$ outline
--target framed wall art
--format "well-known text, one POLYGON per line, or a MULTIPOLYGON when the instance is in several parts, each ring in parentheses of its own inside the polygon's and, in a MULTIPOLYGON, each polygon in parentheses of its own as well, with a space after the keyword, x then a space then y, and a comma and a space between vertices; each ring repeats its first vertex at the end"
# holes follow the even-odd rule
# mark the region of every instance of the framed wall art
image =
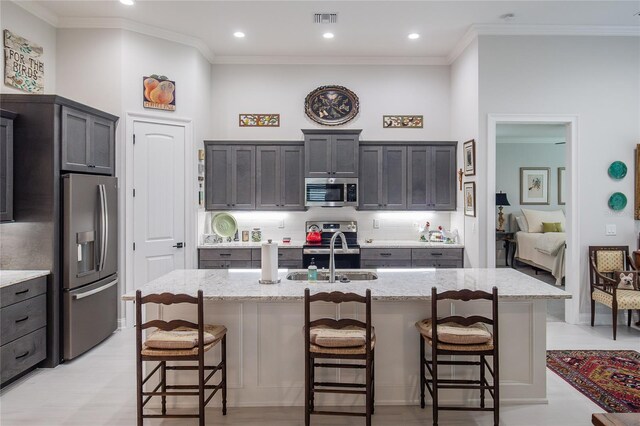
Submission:
POLYGON ((423 115, 383 115, 383 128, 423 128, 423 115))
POLYGON ((171 81, 165 76, 161 76, 154 74, 147 77, 143 77, 143 108, 158 109, 168 111, 175 111, 176 107, 176 101, 175 96, 176 86, 175 81, 171 81))
POLYGON ((8 30, 4 30, 4 40, 5 74, 4 81, 5 85, 30 93, 40 94, 44 92, 44 63, 41 59, 43 52, 43 48, 33 43, 28 40, 13 33, 8 30))
POLYGON ((536 167, 520 167, 520 205, 550 205, 549 191, 550 181, 549 183, 550 173, 550 168, 536 167))
POLYGON ((239 114, 239 127, 280 127, 280 114, 239 114))
POLYGON ((640 144, 638 144, 636 148, 635 174, 635 219, 640 221, 640 144))
POLYGON ((463 191, 464 198, 464 212, 465 216, 476 217, 476 191, 475 182, 464 182, 464 193, 463 191))
POLYGON ((566 205, 566 171, 565 167, 558 167, 557 173, 558 185, 558 205, 566 205))
POLYGON ((474 176, 476 173, 475 162, 476 164, 475 141, 474 139, 468 141, 463 144, 463 160, 464 168, 463 166, 465 176, 474 176))
POLYGON ((333 126, 347 123, 356 117, 359 111, 359 100, 356 94, 345 87, 341 86, 332 85, 318 87, 307 95, 304 102, 306 115, 312 120, 323 125, 333 126))

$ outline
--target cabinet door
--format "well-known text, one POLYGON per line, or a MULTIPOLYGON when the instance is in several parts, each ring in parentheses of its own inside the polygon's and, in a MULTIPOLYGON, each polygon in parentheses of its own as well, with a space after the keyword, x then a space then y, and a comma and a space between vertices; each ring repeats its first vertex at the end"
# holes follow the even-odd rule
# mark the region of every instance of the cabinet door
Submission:
POLYGON ((431 198, 432 208, 436 210, 456 210, 456 151, 454 146, 432 146, 431 164, 431 168, 433 175, 432 197, 431 198))
POLYGON ((431 201, 431 191, 433 176, 431 169, 431 151, 429 146, 409 146, 408 151, 407 196, 407 210, 431 210, 434 208, 431 201))
POLYGON ((107 174, 110 175, 114 174, 115 156, 115 123, 109 120, 98 117, 91 117, 90 123, 89 152, 90 161, 89 165, 93 173, 107 174))
POLYGON ((231 187, 227 189, 231 194, 231 209, 238 210, 250 210, 255 209, 255 146, 232 146, 232 154, 231 187))
POLYGON ((305 138, 305 177, 316 178, 321 178, 328 177, 332 174, 331 153, 332 149, 331 136, 327 135, 307 135, 305 138))
POLYGON ((0 221, 9 221, 13 220, 13 121, 5 118, 0 118, 0 221))
POLYGON ((358 191, 359 209, 364 210, 377 210, 383 208, 383 187, 382 183, 383 177, 383 146, 362 146, 359 153, 360 159, 359 186, 358 191))
POLYGON ((281 181, 280 177, 281 169, 281 162, 280 147, 276 146, 260 146, 256 148, 256 209, 261 210, 275 210, 280 208, 281 200, 281 181))
POLYGON ((230 146, 223 146, 211 144, 205 145, 205 208, 208 210, 222 210, 231 208, 231 172, 232 164, 231 159, 232 155, 230 146))
POLYGON ((407 206, 407 193, 406 189, 407 175, 407 156, 406 147, 397 146, 384 147, 383 156, 382 185, 382 196, 383 209, 388 210, 405 210, 407 206))
POLYGON ((280 208, 287 210, 304 210, 304 151, 302 146, 282 146, 280 149, 280 166, 280 185, 281 193, 280 208))
POLYGON ((69 171, 91 172, 89 165, 91 161, 90 152, 91 115, 63 106, 61 111, 62 149, 62 170, 69 171))
POLYGON ((332 135, 331 138, 331 169, 330 169, 332 177, 340 177, 345 178, 349 177, 356 178, 358 177, 358 165, 359 139, 357 135, 332 135))

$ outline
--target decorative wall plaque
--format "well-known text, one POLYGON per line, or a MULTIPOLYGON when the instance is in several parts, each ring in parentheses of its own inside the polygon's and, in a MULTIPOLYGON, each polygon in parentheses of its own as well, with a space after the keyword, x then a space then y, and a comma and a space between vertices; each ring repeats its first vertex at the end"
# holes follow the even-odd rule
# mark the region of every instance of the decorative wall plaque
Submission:
POLYGON ((423 128, 423 115, 383 115, 383 128, 423 128))
POLYGON ((144 108, 167 110, 168 111, 175 111, 176 107, 175 92, 176 86, 174 81, 168 80, 167 76, 159 76, 154 74, 148 77, 143 77, 143 104, 144 108))
POLYGON ((345 87, 332 85, 334 86, 322 86, 309 93, 305 99, 305 114, 312 120, 320 124, 332 126, 346 123, 353 119, 359 112, 359 100, 356 94, 345 87))
POLYGON ((239 114, 239 127, 280 127, 280 114, 239 114))
POLYGON ((43 52, 43 48, 33 43, 22 37, 15 35, 8 30, 4 30, 5 85, 13 87, 26 92, 40 94, 44 92, 44 64, 41 59, 43 52))

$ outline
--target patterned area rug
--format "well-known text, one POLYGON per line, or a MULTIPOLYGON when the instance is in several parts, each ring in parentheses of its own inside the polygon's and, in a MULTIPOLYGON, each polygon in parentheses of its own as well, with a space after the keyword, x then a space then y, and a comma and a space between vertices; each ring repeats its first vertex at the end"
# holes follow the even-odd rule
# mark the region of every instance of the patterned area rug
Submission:
POLYGON ((580 350, 556 350, 547 352, 547 367, 557 374, 579 391, 609 413, 640 413, 640 353, 633 351, 580 350))

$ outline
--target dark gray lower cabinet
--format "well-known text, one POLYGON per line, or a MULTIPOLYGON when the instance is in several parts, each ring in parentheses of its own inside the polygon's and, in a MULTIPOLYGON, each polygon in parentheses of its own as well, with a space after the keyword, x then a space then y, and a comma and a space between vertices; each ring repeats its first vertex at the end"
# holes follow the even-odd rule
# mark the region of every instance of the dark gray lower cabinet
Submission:
MULTIPOLYGON (((219 248, 202 248, 198 250, 199 264, 199 269, 218 269, 241 268, 261 268, 261 249, 239 248, 217 249, 219 248)), ((278 266, 284 268, 297 269, 301 269, 303 264, 302 248, 285 248, 278 249, 279 259, 278 266)))
POLYGON ((17 114, 2 110, 0 120, 0 221, 13 221, 13 120, 17 114))
POLYGON ((281 146, 256 146, 256 210, 304 210, 304 186, 303 182, 304 162, 303 146, 294 146, 285 145, 281 146))
POLYGON ((439 268, 460 268, 464 267, 463 256, 463 249, 453 248, 416 248, 412 249, 408 248, 395 248, 391 249, 379 248, 363 248, 361 251, 361 268, 418 268, 422 267, 439 268))
POLYGON ((250 210, 255 209, 255 186, 256 182, 255 155, 255 146, 241 146, 221 145, 205 142, 205 207, 209 210, 250 210))

